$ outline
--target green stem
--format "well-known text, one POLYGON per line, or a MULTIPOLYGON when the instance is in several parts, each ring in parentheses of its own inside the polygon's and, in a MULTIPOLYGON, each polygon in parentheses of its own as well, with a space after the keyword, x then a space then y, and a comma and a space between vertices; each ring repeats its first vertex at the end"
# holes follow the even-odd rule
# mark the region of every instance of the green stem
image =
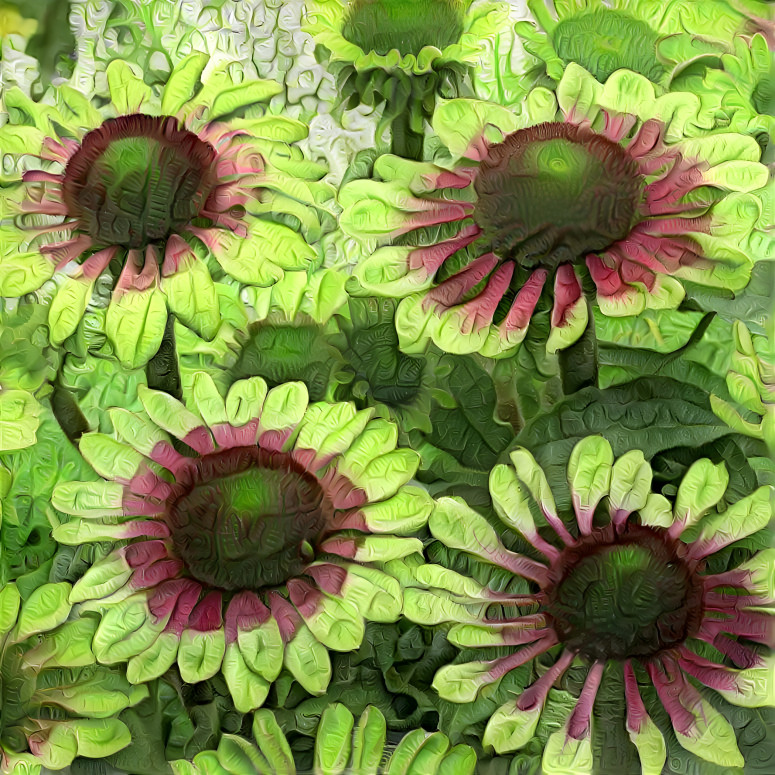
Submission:
POLYGON ((161 345, 158 351, 148 363, 146 367, 146 376, 148 387, 166 392, 178 400, 182 399, 181 381, 175 345, 174 324, 174 316, 169 313, 161 345))
POLYGON ((588 325, 579 340, 559 353, 559 366, 564 394, 569 395, 589 386, 598 386, 598 349, 594 321, 593 310, 589 300, 585 299, 588 311, 588 325))
POLYGON ((408 159, 419 161, 423 160, 424 135, 414 131, 410 125, 410 111, 406 109, 398 114, 393 120, 391 126, 392 139, 391 152, 395 155, 408 159))

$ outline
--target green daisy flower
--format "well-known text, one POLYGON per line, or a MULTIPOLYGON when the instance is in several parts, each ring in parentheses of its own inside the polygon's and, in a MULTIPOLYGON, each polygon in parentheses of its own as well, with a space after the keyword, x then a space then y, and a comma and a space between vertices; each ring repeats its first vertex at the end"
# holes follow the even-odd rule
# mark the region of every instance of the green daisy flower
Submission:
POLYGON ((307 387, 295 381, 269 390, 260 377, 234 383, 224 401, 208 374, 200 373, 194 383, 189 409, 165 393, 140 387, 139 397, 147 414, 110 410, 116 437, 89 432, 80 439, 80 451, 104 481, 60 483, 51 500, 58 510, 79 517, 54 529, 55 539, 66 544, 114 540, 120 543, 75 584, 70 600, 104 612, 92 646, 99 661, 109 664, 128 661, 128 679, 136 684, 162 675, 176 660, 184 682, 198 683, 222 671, 238 710, 245 712, 260 706, 284 665, 308 693, 323 694, 332 676, 328 650, 349 651, 358 648, 364 635, 364 619, 390 623, 399 617, 402 596, 398 583, 378 569, 381 562, 422 551, 420 540, 405 536, 425 525, 433 503, 426 491, 407 485, 419 466, 416 452, 396 447, 396 427, 348 404, 308 404, 307 387), (182 455, 168 432, 191 449, 182 455))
POLYGON ((667 89, 674 76, 694 62, 716 58, 730 50, 734 35, 747 31, 751 25, 750 17, 740 8, 724 0, 707 0, 702 3, 673 0, 660 4, 647 0, 613 0, 606 5, 600 0, 552 0, 557 19, 551 16, 544 0, 526 0, 542 31, 529 21, 517 22, 516 30, 523 40, 525 49, 543 62, 547 76, 558 83, 566 67, 573 61, 590 72, 602 83, 616 70, 625 69, 636 72, 667 89))
POLYGON ((692 139, 686 136, 701 110, 699 98, 687 93, 656 96, 654 85, 642 75, 620 69, 602 85, 580 66, 570 64, 555 92, 539 87, 530 92, 522 115, 497 105, 471 100, 451 100, 437 107, 432 127, 451 154, 451 161, 416 163, 385 154, 374 163, 375 180, 356 180, 340 191, 342 229, 363 240, 401 240, 377 250, 355 267, 352 293, 404 297, 395 316, 403 350, 409 353, 422 351, 429 339, 446 351, 501 357, 518 348, 548 279, 554 274, 554 302, 547 348, 552 353, 577 341, 587 326, 589 313, 581 282, 587 276, 596 288, 600 312, 613 317, 637 315, 646 309, 675 309, 686 295, 681 280, 736 291, 748 284, 754 256, 761 256, 766 239, 757 229, 763 204, 753 192, 771 183, 754 138, 723 131, 692 139))
POLYGON ((159 97, 127 62, 115 61, 106 68, 112 101, 101 111, 85 96, 65 84, 54 90, 54 105, 33 102, 15 88, 3 93, 3 108, 11 119, 0 131, 0 139, 7 154, 41 158, 45 168, 24 171, 23 184, 9 194, 19 214, 0 223, 4 239, 0 265, 0 296, 17 297, 36 290, 55 275, 61 280, 48 314, 52 341, 58 344, 75 331, 93 294, 96 280, 107 271, 116 284, 106 317, 106 331, 123 366, 134 369, 146 363, 159 349, 169 311, 207 340, 213 338, 220 324, 214 284, 206 257, 211 252, 224 274, 241 283, 270 286, 290 271, 306 272, 320 260, 305 238, 317 241, 323 230, 314 207, 333 191, 316 181, 325 171, 302 161, 300 151, 287 145, 306 136, 307 128, 294 120, 265 115, 255 118, 230 118, 269 99, 282 87, 264 80, 236 83, 221 70, 200 82, 208 57, 196 53, 178 63, 159 97))
MULTIPOLYGON (((377 707, 367 706, 356 724, 354 716, 343 704, 333 703, 323 710, 315 735, 314 758, 314 772, 329 775, 341 775, 346 772, 361 775, 473 775, 478 760, 471 746, 461 744, 451 747, 449 739, 440 731, 432 732, 418 729, 404 735, 397 744, 387 742, 386 718, 377 707)), ((175 775, 252 775, 258 772, 280 775, 297 775, 297 768, 290 745, 272 713, 266 709, 254 713, 252 728, 254 743, 234 735, 223 735, 217 749, 198 753, 191 762, 182 760, 170 762, 175 775)))
POLYGON ((543 756, 544 773, 593 773, 591 740, 592 708, 605 670, 614 666, 623 673, 627 731, 640 757, 643 775, 659 775, 667 759, 664 738, 648 714, 641 695, 651 685, 668 716, 679 744, 700 759, 727 768, 744 766, 731 724, 694 688, 689 676, 736 705, 750 707, 775 706, 774 549, 762 550, 735 567, 716 573, 706 572, 716 552, 768 526, 773 516, 773 488, 765 487, 705 517, 722 499, 730 479, 725 466, 701 458, 688 469, 672 500, 651 491, 652 471, 641 452, 633 449, 615 460, 609 442, 591 435, 574 446, 567 471, 576 524, 569 528, 557 510, 546 476, 528 451, 519 447, 511 455, 511 465, 496 465, 489 478, 495 510, 506 528, 522 536, 543 559, 538 561, 506 549, 491 524, 459 498, 440 498, 428 525, 438 541, 535 585, 537 592, 522 595, 497 593, 441 566, 424 566, 413 571, 422 589, 405 589, 405 615, 421 623, 455 622, 447 637, 460 648, 520 647, 495 660, 448 665, 437 672, 433 685, 445 701, 468 702, 507 673, 547 652, 553 664, 514 700, 495 710, 485 729, 483 743, 499 752, 517 751, 532 739, 552 685, 574 664, 588 671, 580 696, 562 728, 549 737, 543 756), (491 603, 501 603, 500 614, 487 615, 491 603), (535 522, 541 513, 550 532, 535 522), (740 669, 725 666, 726 657, 740 669))
POLYGON ((41 768, 60 770, 70 765, 75 757, 102 758, 125 748, 130 743, 130 733, 125 724, 113 716, 145 699, 148 694, 147 687, 134 687, 115 671, 97 665, 89 646, 96 627, 96 619, 67 620, 71 609, 68 597, 72 587, 66 583, 51 583, 37 587, 23 603, 15 583, 0 587, 0 676, 0 771, 6 775, 39 775, 41 768))
POLYGON ((309 21, 303 28, 312 35, 316 45, 327 53, 330 70, 338 76, 341 104, 352 108, 361 103, 373 106, 385 105, 378 133, 380 137, 389 124, 392 128, 392 148, 395 153, 411 158, 422 159, 424 122, 431 117, 437 95, 456 96, 465 75, 478 64, 487 40, 491 44, 507 17, 507 5, 487 3, 473 5, 471 0, 314 0, 307 3, 309 21))

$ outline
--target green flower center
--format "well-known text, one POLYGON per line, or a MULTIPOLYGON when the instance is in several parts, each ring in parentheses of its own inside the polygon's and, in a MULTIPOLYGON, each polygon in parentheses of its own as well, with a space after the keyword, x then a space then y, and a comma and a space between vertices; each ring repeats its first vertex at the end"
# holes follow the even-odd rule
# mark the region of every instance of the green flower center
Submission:
POLYGON ((602 250, 627 236, 637 219, 644 183, 636 163, 620 145, 586 128, 564 122, 550 122, 514 132, 501 143, 491 147, 475 181, 477 203, 473 217, 493 246, 493 251, 502 258, 510 258, 527 267, 541 266, 552 269, 562 263, 583 261, 588 253, 602 250))
POLYGON ((135 114, 107 120, 98 128, 86 134, 79 149, 70 159, 66 167, 63 196, 71 216, 78 218, 82 230, 88 233, 97 245, 118 245, 128 248, 141 248, 164 239, 186 226, 199 214, 215 183, 215 149, 193 133, 181 128, 176 118, 165 116, 158 117, 135 114))
POLYGON ((701 611, 702 592, 691 571, 677 554, 677 546, 672 546, 652 529, 633 527, 616 543, 594 543, 598 539, 594 534, 588 540, 592 543, 567 549, 561 563, 563 568, 560 580, 549 590, 547 610, 554 620, 555 631, 564 645, 591 660, 622 659, 630 657, 647 657, 682 643, 698 624, 701 611))
POLYGON ((225 590, 259 589, 280 585, 300 573, 314 558, 315 548, 328 527, 334 509, 317 480, 286 453, 277 453, 252 446, 233 449, 199 458, 188 491, 177 499, 168 511, 167 518, 176 552, 194 578, 208 585, 225 590))
POLYGON ((560 20, 552 34, 552 42, 557 53, 564 63, 576 62, 593 74, 598 81, 603 82, 617 69, 629 69, 642 75, 655 83, 665 75, 665 69, 656 56, 656 48, 659 36, 648 24, 623 12, 609 9, 601 9, 560 20))
POLYGON ((355 0, 348 5, 341 36, 365 51, 385 55, 395 48, 402 55, 412 54, 416 55, 426 46, 434 46, 441 50, 459 40, 463 32, 464 4, 461 0, 355 0))

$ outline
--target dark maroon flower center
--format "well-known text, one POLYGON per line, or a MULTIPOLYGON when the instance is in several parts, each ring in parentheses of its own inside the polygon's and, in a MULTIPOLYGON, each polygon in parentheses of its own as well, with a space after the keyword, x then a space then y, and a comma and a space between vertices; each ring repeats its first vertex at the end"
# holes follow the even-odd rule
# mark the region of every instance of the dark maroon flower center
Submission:
POLYGON ((251 445, 198 458, 186 492, 170 506, 166 517, 176 552, 194 578, 213 587, 225 590, 259 589, 280 585, 300 573, 314 558, 316 548, 331 522, 334 509, 317 480, 287 454, 268 451, 251 445))
POLYGON ((199 214, 215 184, 215 148, 181 126, 174 117, 134 114, 106 120, 100 127, 86 134, 79 148, 66 165, 63 196, 70 215, 78 220, 97 245, 118 245, 130 248, 141 248, 164 239, 186 226, 199 214))
POLYGON ((636 163, 620 145, 584 127, 569 123, 554 122, 542 124, 512 133, 501 143, 491 147, 475 181, 477 199, 474 218, 500 258, 509 258, 529 268, 541 266, 552 270, 562 263, 581 263, 587 254, 599 251, 626 237, 637 220, 645 182, 636 163))
POLYGON ((697 629, 702 612, 702 584, 682 557, 686 552, 681 544, 650 528, 630 525, 624 534, 614 540, 611 529, 596 531, 576 545, 565 550, 552 572, 553 582, 546 591, 546 610, 551 616, 559 639, 568 648, 591 660, 624 659, 630 657, 648 657, 680 644, 697 629))

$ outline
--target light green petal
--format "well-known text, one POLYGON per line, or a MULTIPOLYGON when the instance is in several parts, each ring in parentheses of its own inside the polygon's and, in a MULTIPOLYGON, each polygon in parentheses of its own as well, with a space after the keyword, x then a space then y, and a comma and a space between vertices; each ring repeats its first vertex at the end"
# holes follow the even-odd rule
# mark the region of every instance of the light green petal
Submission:
POLYGON ((418 487, 404 486, 394 495, 386 500, 376 503, 367 504, 359 509, 359 514, 362 515, 370 532, 377 533, 390 533, 403 535, 415 532, 426 524, 434 506, 434 501, 426 490, 418 487))
POLYGON ((233 426, 238 427, 245 425, 252 420, 260 417, 268 389, 266 382, 261 377, 252 377, 232 384, 227 395, 225 404, 228 420, 233 426))
POLYGON ((386 775, 420 775, 431 774, 436 775, 438 768, 449 748, 449 740, 442 732, 428 732, 422 729, 416 729, 404 736, 391 756, 386 768, 386 775))
POLYGON ((591 775, 593 771, 593 759, 591 741, 589 734, 580 740, 567 736, 566 729, 561 729, 550 735, 545 748, 542 760, 542 768, 544 775, 591 775))
POLYGON ((142 291, 129 290, 111 301, 106 318, 106 332, 115 349, 116 356, 124 367, 131 370, 143 367, 158 350, 162 340, 167 318, 167 308, 164 296, 156 286, 142 291))
POLYGON ((343 652, 356 650, 360 645, 365 633, 365 625, 362 615, 355 606, 333 595, 322 593, 315 612, 308 616, 303 616, 305 623, 317 640, 329 649, 343 652))
POLYGON ((148 108, 153 99, 150 87, 145 84, 142 77, 142 72, 138 72, 138 67, 122 60, 113 60, 106 68, 106 73, 111 100, 119 116, 144 112, 140 108, 148 108))
POLYGON ((505 135, 515 131, 519 126, 519 120, 513 111, 497 104, 468 99, 455 99, 440 102, 434 113, 432 124, 434 131, 454 156, 462 157, 471 152, 472 144, 481 137, 487 137, 489 142, 500 142, 505 135))
POLYGON ((543 708, 542 704, 528 711, 522 711, 517 708, 515 702, 509 702, 496 710, 490 718, 486 726, 482 742, 485 747, 492 746, 497 753, 505 753, 518 750, 524 746, 533 739, 543 708))
POLYGON ((170 632, 162 632, 150 646, 140 653, 130 658, 127 664, 127 679, 134 684, 139 684, 156 679, 163 675, 175 662, 180 639, 176 633, 170 632))
POLYGON ((247 713, 261 706, 267 697, 271 684, 249 668, 244 659, 237 643, 230 643, 226 648, 223 660, 222 671, 236 708, 239 713, 247 713))
POLYGON ((66 277, 56 294, 50 306, 48 320, 51 340, 52 344, 59 345, 68 337, 75 332, 79 323, 83 316, 93 291, 95 281, 80 277, 66 277))
POLYGON ((138 397, 148 415, 158 427, 170 433, 181 440, 185 439, 190 433, 204 426, 201 418, 189 410, 177 400, 170 395, 162 391, 149 389, 143 385, 138 385, 138 397))
POLYGON ((84 433, 79 442, 79 450, 86 460, 99 475, 109 480, 124 481, 130 481, 145 462, 145 458, 137 451, 105 434, 97 432, 84 433))
POLYGON ((729 722, 705 700, 701 699, 699 705, 688 709, 695 718, 695 728, 690 735, 684 735, 675 730, 676 737, 680 745, 688 751, 704 760, 723 767, 743 767, 745 763, 742 755, 739 750, 734 730, 729 722))
POLYGON ((262 753, 270 763, 270 773, 278 775, 296 775, 296 770, 291 751, 287 740, 275 718, 274 714, 268 710, 258 710, 254 715, 252 731, 262 753))
POLYGON ((374 568, 353 564, 346 564, 348 574, 340 594, 343 599, 353 604, 365 619, 372 621, 389 623, 397 621, 400 615, 403 601, 401 587, 397 580, 374 568))
POLYGON ((94 654, 102 664, 112 664, 125 661, 147 649, 156 639, 164 626, 165 620, 155 623, 147 605, 146 596, 141 593, 129 597, 109 607, 103 615, 92 643, 94 654))
POLYGON ((120 516, 124 513, 122 505, 124 493, 124 486, 116 482, 108 481, 98 482, 64 482, 57 485, 53 492, 51 502, 54 508, 67 514, 79 516, 120 516))
POLYGON ((648 495, 646 503, 639 511, 640 520, 641 524, 656 527, 669 528, 673 522, 672 504, 663 494, 652 493, 648 495))
POLYGON ((611 473, 611 480, 609 497, 612 516, 618 510, 628 515, 643 508, 646 504, 651 491, 652 471, 643 454, 640 450, 631 450, 620 457, 614 462, 611 473))
POLYGON ((489 482, 490 491, 496 511, 503 521, 522 535, 528 537, 536 535, 536 528, 526 492, 518 478, 515 470, 510 466, 501 464, 494 467, 490 473, 489 482))
POLYGON ((19 450, 33 445, 36 440, 36 433, 40 423, 39 419, 42 408, 36 399, 29 392, 22 390, 0 390, 0 452, 19 450))
POLYGON ((773 488, 769 486, 762 486, 748 496, 737 501, 724 512, 712 515, 703 521, 701 531, 695 543, 713 545, 714 539, 718 536, 721 545, 727 545, 750 535, 767 526, 773 518, 773 488))
POLYGON ((228 418, 225 403, 211 375, 206 372, 198 372, 194 374, 192 386, 192 399, 193 405, 204 421, 211 428, 216 425, 228 423, 228 418))
POLYGON ((342 775, 345 771, 349 761, 352 748, 352 732, 354 724, 354 717, 346 707, 340 703, 334 703, 325 708, 321 716, 315 740, 314 759, 314 766, 316 775, 342 775))
POLYGON ((481 620, 477 608, 469 609, 455 600, 452 594, 443 590, 428 590, 413 588, 406 588, 403 594, 404 603, 403 608, 404 616, 411 621, 420 624, 431 626, 447 622, 470 622, 475 623, 481 620))
POLYGON ((204 632, 190 629, 185 630, 181 636, 177 657, 177 661, 182 679, 191 684, 200 682, 212 677, 219 671, 225 654, 225 630, 221 628, 216 630, 204 632))
POLYGON ((637 732, 628 728, 628 732, 630 739, 637 749, 641 765, 641 775, 661 775, 667 756, 666 747, 663 735, 651 719, 647 715, 641 722, 640 728, 637 732))
POLYGON ((267 394, 261 415, 258 434, 260 439, 263 433, 274 431, 289 433, 296 428, 304 416, 308 403, 308 393, 306 385, 302 382, 289 382, 271 389, 267 394))
POLYGON ((444 666, 437 671, 432 685, 441 698, 453 702, 461 703, 474 702, 480 689, 495 682, 499 679, 491 674, 492 664, 486 661, 471 662, 444 666))
POLYGON ((218 761, 228 773, 238 775, 245 773, 260 775, 271 772, 269 764, 254 744, 236 735, 223 734, 219 742, 217 752, 218 761))
POLYGON ((38 289, 54 275, 55 265, 49 258, 36 251, 18 254, 14 253, 0 257, 0 296, 9 297, 19 297, 38 289))
POLYGON ((586 300, 582 295, 565 314, 565 322, 559 326, 552 327, 551 331, 546 343, 546 351, 550 354, 554 354, 578 341, 586 329, 589 321, 589 310, 586 300))
POLYGON ((385 717, 376 706, 368 705, 361 715, 353 735, 352 756, 352 771, 361 775, 377 775, 385 746, 387 726, 385 717))
POLYGON ((610 443, 602 436, 588 436, 576 444, 572 451, 568 466, 567 478, 571 490, 574 508, 580 524, 586 519, 591 527, 592 516, 600 500, 609 493, 614 456, 610 443))
POLYGON ((22 605, 14 637, 17 642, 25 640, 32 635, 52 629, 66 620, 71 610, 69 595, 72 587, 68 582, 48 583, 34 590, 22 605))
POLYGON ((180 320, 185 325, 190 328, 199 336, 207 341, 211 341, 215 337, 221 322, 215 285, 204 262, 195 259, 185 264, 179 271, 161 279, 161 291, 165 295, 170 309, 180 320))
POLYGON ((715 690, 733 704, 738 706, 750 708, 769 707, 775 707, 775 655, 771 654, 761 657, 764 664, 760 666, 736 671, 736 690, 715 690))
POLYGON ((688 527, 697 522, 704 514, 721 500, 727 488, 729 481, 729 475, 724 463, 714 464, 707 458, 703 458, 692 464, 679 485, 674 508, 674 521, 676 526, 688 527))
POLYGON ((4 635, 9 632, 16 622, 20 606, 21 599, 19 591, 15 583, 6 583, 0 590, 0 634, 4 635))
POLYGON ((178 62, 171 73, 163 90, 161 106, 161 114, 166 115, 175 115, 193 95, 202 74, 209 60, 206 54, 196 51, 178 62))
POLYGON ((133 571, 120 553, 114 551, 102 559, 94 563, 74 585, 69 597, 71 604, 105 597, 119 590, 129 580, 133 571))
POLYGON ((328 650, 319 642, 315 638, 306 625, 300 625, 293 639, 286 645, 284 657, 284 664, 294 677, 306 691, 314 695, 320 695, 324 693, 330 682, 332 671, 328 650))
POLYGON ((261 625, 247 629, 238 628, 237 640, 242 656, 247 666, 254 672, 269 682, 273 682, 279 674, 282 668, 284 648, 278 624, 275 619, 271 618, 261 625))

